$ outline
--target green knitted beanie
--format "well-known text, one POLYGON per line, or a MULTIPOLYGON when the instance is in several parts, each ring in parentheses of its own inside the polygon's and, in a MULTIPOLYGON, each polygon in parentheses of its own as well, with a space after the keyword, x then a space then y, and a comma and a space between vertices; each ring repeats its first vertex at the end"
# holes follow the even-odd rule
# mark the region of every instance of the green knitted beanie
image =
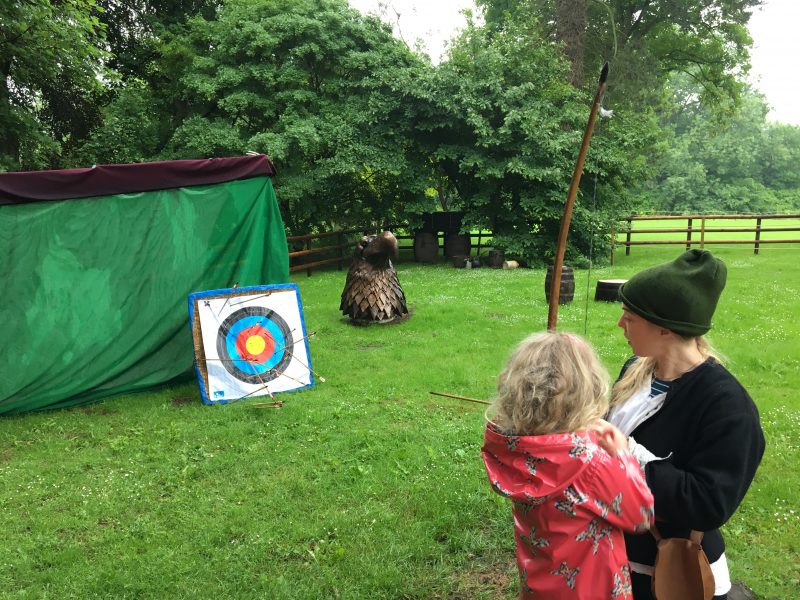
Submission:
POLYGON ((619 290, 619 298, 627 308, 647 320, 681 335, 698 336, 705 334, 711 327, 711 320, 726 281, 727 270, 724 263, 707 251, 694 249, 686 252, 673 261, 643 270, 624 283, 619 290))

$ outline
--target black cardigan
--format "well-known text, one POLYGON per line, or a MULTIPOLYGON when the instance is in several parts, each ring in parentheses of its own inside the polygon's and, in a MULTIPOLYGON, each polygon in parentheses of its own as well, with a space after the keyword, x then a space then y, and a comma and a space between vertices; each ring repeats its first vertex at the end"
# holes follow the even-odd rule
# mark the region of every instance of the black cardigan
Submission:
MULTIPOLYGON (((666 458, 649 462, 645 468, 646 480, 655 498, 655 513, 659 532, 665 537, 687 537, 691 529, 705 532, 702 544, 710 562, 715 562, 724 551, 724 541, 719 529, 735 512, 752 481, 765 449, 765 441, 756 406, 747 392, 731 373, 710 358, 703 364, 672 382, 662 408, 654 415, 636 427, 631 436, 656 456, 666 458)), ((629 561, 654 565, 656 544, 652 534, 625 535, 629 561)), ((622 375, 635 358, 623 366, 622 375)))

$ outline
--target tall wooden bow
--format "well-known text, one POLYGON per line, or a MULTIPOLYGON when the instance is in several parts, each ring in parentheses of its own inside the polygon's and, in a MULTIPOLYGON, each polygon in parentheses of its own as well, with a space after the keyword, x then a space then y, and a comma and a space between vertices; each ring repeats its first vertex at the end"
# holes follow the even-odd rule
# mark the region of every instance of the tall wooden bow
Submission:
POLYGON ((575 201, 596 119, 606 88, 606 83, 609 67, 607 61, 602 68, 596 92, 571 181, 561 223, 552 274, 547 329, 555 332, 556 328, 561 278, 569 228, 575 201))

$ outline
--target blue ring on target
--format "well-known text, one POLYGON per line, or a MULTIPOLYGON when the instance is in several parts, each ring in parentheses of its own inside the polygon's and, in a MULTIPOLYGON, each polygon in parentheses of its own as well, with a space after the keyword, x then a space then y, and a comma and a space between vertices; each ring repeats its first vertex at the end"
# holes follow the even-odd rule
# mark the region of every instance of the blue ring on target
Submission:
POLYGON ((228 357, 236 361, 237 366, 243 371, 250 374, 263 373, 277 365, 285 354, 286 342, 283 332, 274 322, 265 317, 251 316, 240 319, 232 326, 226 336, 226 348, 228 352, 228 357), (242 331, 254 326, 259 326, 267 330, 275 341, 275 351, 265 363, 254 363, 243 359, 236 349, 236 342, 239 335, 242 331))
POLYGON ((233 377, 250 384, 264 384, 280 376, 291 361, 291 348, 294 342, 287 323, 274 310, 264 307, 253 306, 240 309, 230 314, 220 326, 217 337, 217 351, 224 367, 233 377), (262 362, 254 362, 244 359, 236 349, 236 338, 243 330, 254 326, 259 326, 267 330, 273 338, 275 345, 272 355, 262 362))

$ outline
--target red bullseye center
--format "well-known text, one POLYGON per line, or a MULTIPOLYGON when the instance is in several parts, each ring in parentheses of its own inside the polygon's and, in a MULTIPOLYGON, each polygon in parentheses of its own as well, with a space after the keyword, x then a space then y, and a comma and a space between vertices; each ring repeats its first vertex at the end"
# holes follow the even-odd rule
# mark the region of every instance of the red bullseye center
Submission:
POLYGON ((243 330, 237 335, 235 346, 237 352, 241 358, 250 362, 259 363, 266 362, 274 353, 275 343, 269 331, 258 325, 254 325, 243 330))

